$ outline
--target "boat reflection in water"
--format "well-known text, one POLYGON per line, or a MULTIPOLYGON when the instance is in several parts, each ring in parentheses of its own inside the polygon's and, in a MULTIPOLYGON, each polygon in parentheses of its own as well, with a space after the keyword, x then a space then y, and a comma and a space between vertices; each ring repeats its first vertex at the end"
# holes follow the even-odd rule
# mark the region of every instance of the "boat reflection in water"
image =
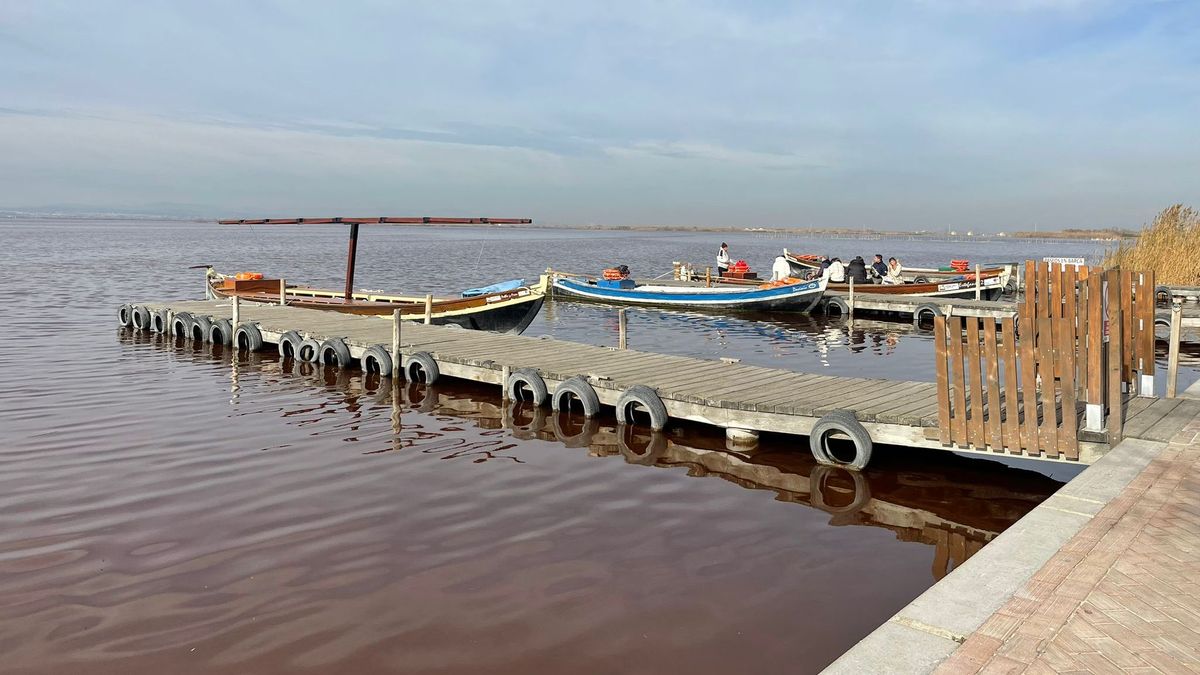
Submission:
MULTIPOLYGON (((482 388, 404 383, 394 389, 398 411, 408 410, 469 420, 481 429, 505 429, 513 439, 555 441, 569 448, 584 448, 594 457, 620 457, 632 465, 685 470, 689 476, 719 478, 745 489, 774 491, 776 500, 830 513, 830 525, 883 527, 894 532, 900 541, 919 542, 936 548, 931 573, 934 579, 941 579, 1062 485, 1036 472, 945 453, 933 457, 903 449, 879 453, 872 469, 860 473, 816 464, 804 446, 785 436, 764 440, 755 450, 745 451, 724 447, 724 438, 700 429, 678 429, 665 434, 638 427, 611 424, 520 402, 504 401, 482 388)), ((494 451, 505 446, 498 440, 494 449, 470 448, 479 461, 516 458, 494 451)))

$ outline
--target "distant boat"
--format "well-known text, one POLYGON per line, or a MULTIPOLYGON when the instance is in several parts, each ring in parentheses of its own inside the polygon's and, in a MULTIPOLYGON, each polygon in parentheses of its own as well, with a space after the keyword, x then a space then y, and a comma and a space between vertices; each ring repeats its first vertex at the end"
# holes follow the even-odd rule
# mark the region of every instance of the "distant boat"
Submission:
MULTIPOLYGON (((525 285, 521 279, 463 292, 462 297, 434 298, 431 307, 431 323, 438 325, 452 324, 471 329, 510 333, 520 333, 530 324, 544 302, 549 281, 544 275, 536 285, 525 285)), ((353 292, 348 299, 343 292, 288 284, 283 291, 284 301, 288 306, 360 315, 378 315, 391 317, 396 309, 400 310, 402 320, 425 320, 425 297, 353 292)), ((214 298, 238 297, 242 301, 279 305, 282 280, 263 278, 262 274, 250 273, 229 276, 216 273, 209 268, 209 288, 214 298)))
POLYGON ((674 308, 738 311, 777 311, 808 312, 814 308, 825 292, 827 282, 823 279, 811 281, 794 280, 790 283, 771 282, 755 284, 728 284, 717 282, 711 284, 701 281, 655 280, 608 280, 578 275, 555 273, 553 277, 553 291, 573 298, 620 304, 669 306, 674 308))

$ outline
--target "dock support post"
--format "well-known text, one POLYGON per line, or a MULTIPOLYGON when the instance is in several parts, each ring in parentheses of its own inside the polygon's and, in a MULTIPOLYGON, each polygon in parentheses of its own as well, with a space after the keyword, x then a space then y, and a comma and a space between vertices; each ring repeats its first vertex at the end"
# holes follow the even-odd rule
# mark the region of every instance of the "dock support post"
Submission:
POLYGON ((981 265, 977 263, 975 266, 975 293, 974 295, 976 301, 981 300, 981 278, 980 280, 981 265))
POLYGON ((279 306, 286 306, 286 281, 281 278, 279 283, 280 291, 279 306))
POLYGON ((1177 381, 1181 335, 1182 303, 1173 299, 1171 305, 1167 384, 1167 390, 1166 394, 1168 398, 1175 398, 1177 394, 1177 381))
POLYGON ((855 283, 852 276, 849 280, 848 312, 848 318, 853 318, 855 303, 855 283))
POLYGON ((398 382, 398 378, 400 369, 400 345, 401 339, 400 316, 401 314, 400 309, 395 309, 393 313, 392 340, 392 373, 393 383, 398 382))
POLYGON ((622 350, 627 349, 627 322, 626 309, 621 307, 618 311, 618 348, 622 350))
POLYGON ((711 267, 705 267, 706 277, 706 287, 711 287, 711 267))
POLYGON ((425 302, 424 325, 432 325, 432 310, 433 298, 432 294, 426 294, 425 302))
POLYGON ((501 373, 502 401, 509 401, 509 393, 507 384, 509 377, 511 374, 511 366, 506 365, 502 366, 501 373))
POLYGON ((359 224, 355 222, 350 224, 350 233, 348 246, 346 280, 344 294, 344 299, 347 303, 352 301, 352 291, 355 269, 356 253, 359 224))
POLYGON ((240 322, 240 298, 234 294, 231 299, 231 319, 232 325, 236 328, 240 322))

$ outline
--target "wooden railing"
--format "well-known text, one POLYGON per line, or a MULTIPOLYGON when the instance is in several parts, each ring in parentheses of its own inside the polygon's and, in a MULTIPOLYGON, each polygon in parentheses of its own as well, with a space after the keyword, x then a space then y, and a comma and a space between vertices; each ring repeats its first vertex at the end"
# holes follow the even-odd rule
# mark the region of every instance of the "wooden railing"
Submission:
POLYGON ((935 321, 935 351, 939 406, 939 432, 942 445, 1072 460, 1079 459, 1080 429, 1105 434, 1110 444, 1121 440, 1122 408, 1127 394, 1154 395, 1154 274, 1027 262, 1025 269, 1025 295, 1016 319, 984 320, 967 317, 937 317, 935 321))

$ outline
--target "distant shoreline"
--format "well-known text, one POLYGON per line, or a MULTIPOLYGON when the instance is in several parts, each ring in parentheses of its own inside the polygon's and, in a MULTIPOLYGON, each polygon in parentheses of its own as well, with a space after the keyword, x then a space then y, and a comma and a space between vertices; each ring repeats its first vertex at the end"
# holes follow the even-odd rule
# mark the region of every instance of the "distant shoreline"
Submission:
MULTIPOLYGON (((538 223, 522 224, 462 223, 388 224, 389 227, 523 229, 534 229, 590 231, 707 233, 783 235, 856 239, 917 239, 935 241, 1001 241, 1017 239, 1024 240, 1115 241, 1137 238, 1139 232, 1111 229, 1068 229, 1038 232, 1026 231, 968 234, 921 231, 878 230, 845 228, 775 227, 656 225, 626 225, 538 223)), ((0 212, 0 222, 20 220, 85 222, 92 221, 153 222, 205 223, 216 225, 217 218, 209 218, 128 214, 33 214, 0 212)))

